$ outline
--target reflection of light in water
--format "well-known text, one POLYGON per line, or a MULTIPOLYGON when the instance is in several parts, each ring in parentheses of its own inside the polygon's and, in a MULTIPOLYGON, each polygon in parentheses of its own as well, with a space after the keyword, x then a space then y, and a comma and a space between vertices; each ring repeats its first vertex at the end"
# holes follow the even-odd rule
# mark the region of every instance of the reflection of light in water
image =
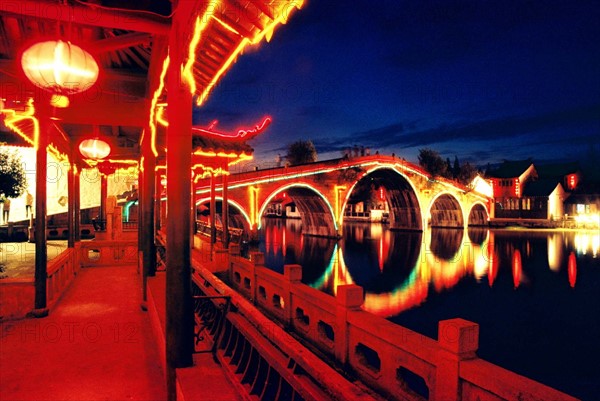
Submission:
POLYGON ((576 257, 575 255, 572 251, 569 256, 568 263, 568 272, 569 282, 571 287, 574 288, 576 282, 577 270, 576 261, 576 257))
POLYGON ((549 268, 554 271, 559 271, 562 260, 562 246, 561 242, 562 236, 554 233, 548 235, 547 245, 548 249, 548 260, 549 268))
POLYGON ((515 288, 519 287, 521 281, 522 267, 522 263, 520 250, 516 249, 513 254, 512 263, 512 267, 514 287, 515 288))
POLYGON ((433 283, 434 287, 438 292, 452 287, 465 276, 472 274, 478 278, 485 276, 489 269, 490 259, 488 255, 488 249, 489 235, 480 246, 469 242, 463 243, 454 254, 452 258, 446 259, 436 256, 431 250, 431 233, 428 229, 424 234, 425 240, 422 244, 420 253, 416 263, 409 277, 393 291, 386 293, 366 293, 363 309, 371 313, 382 316, 392 316, 423 303, 427 299, 429 284, 433 283))
POLYGON ((380 224, 371 224, 369 225, 370 231, 370 235, 372 239, 381 239, 383 236, 383 226, 380 224))
MULTIPOLYGON (((420 251, 414 266, 405 266, 411 269, 410 275, 392 291, 385 293, 365 293, 365 299, 362 307, 365 311, 384 317, 396 315, 402 311, 415 307, 424 302, 427 298, 430 283, 433 283, 437 291, 450 288, 467 275, 471 274, 480 279, 488 273, 490 262, 497 258, 490 258, 490 251, 493 255, 493 245, 489 247, 490 233, 480 246, 466 241, 450 259, 444 259, 437 256, 432 252, 430 247, 431 233, 428 229, 425 235, 426 240, 422 242, 420 251)), ((314 282, 309 284, 313 288, 321 289, 330 288, 333 294, 337 294, 337 286, 347 284, 354 284, 354 280, 347 269, 342 248, 336 244, 329 263, 322 276, 314 282)), ((383 232, 379 243, 384 245, 379 256, 381 261, 388 257, 389 247, 389 232, 383 232)))
POLYGON ((474 266, 474 275, 478 282, 485 276, 487 275, 490 269, 491 264, 489 258, 487 254, 488 245, 487 240, 479 247, 473 246, 473 251, 475 255, 474 266))
POLYGON ((490 287, 492 287, 497 275, 499 268, 499 259, 496 253, 495 248, 495 240, 493 232, 489 231, 489 240, 487 246, 487 260, 489 264, 488 275, 488 282, 490 287))
POLYGON ((384 264, 383 245, 383 238, 381 238, 379 239, 378 258, 378 263, 380 271, 383 271, 384 264))
POLYGON ((595 259, 598 255, 598 252, 600 248, 600 234, 580 233, 576 233, 574 239, 575 247, 578 254, 586 255, 590 251, 595 259))
POLYGON ((286 250, 287 246, 286 237, 286 231, 288 230, 283 229, 282 232, 282 251, 284 258, 286 255, 286 250))
POLYGON ((337 294, 337 288, 339 285, 350 284, 355 284, 350 274, 347 269, 343 255, 342 249, 335 243, 330 261, 322 276, 314 282, 307 285, 313 288, 322 290, 326 288, 331 288, 334 295, 337 294))

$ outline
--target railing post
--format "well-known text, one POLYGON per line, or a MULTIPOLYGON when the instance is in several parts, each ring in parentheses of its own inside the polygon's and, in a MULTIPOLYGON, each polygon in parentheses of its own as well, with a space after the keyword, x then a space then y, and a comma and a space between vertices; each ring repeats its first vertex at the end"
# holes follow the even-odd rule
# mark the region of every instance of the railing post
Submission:
POLYGON ((294 285, 301 284, 302 274, 302 266, 297 264, 291 264, 287 265, 284 265, 284 277, 283 284, 284 294, 282 294, 284 297, 284 302, 286 325, 293 326, 293 322, 292 297, 292 288, 294 285))
POLYGON ((347 320, 348 312, 358 310, 363 303, 363 288, 353 283, 348 285, 341 285, 337 287, 336 304, 336 317, 335 340, 335 355, 337 360, 344 366, 348 361, 350 352, 348 325, 347 320))
POLYGON ((238 244, 230 244, 229 249, 229 255, 232 256, 240 256, 241 250, 240 245, 238 244))
MULTIPOLYGON (((256 305, 257 301, 257 294, 258 290, 257 281, 256 266, 264 266, 264 254, 260 252, 252 252, 250 256, 251 264, 251 270, 250 275, 251 279, 250 288, 249 290, 252 298, 253 303, 256 305)), ((244 284, 242 281, 241 285, 243 289, 244 284)))
POLYGON ((438 327, 438 343, 440 347, 438 352, 438 362, 436 368, 436 374, 434 392, 432 399, 447 400, 460 400, 460 384, 459 370, 461 361, 476 358, 476 350, 478 349, 479 333, 479 325, 475 323, 462 319, 450 319, 448 320, 440 321, 438 327))

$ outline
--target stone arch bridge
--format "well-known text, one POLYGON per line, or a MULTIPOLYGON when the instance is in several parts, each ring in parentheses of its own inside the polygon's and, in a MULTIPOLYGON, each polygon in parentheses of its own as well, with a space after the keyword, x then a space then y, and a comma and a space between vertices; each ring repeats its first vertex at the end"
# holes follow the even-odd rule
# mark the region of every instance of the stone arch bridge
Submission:
MULTIPOLYGON (((491 201, 488 197, 449 180, 434 178, 420 167, 396 157, 375 155, 345 159, 337 159, 290 167, 283 167, 235 173, 231 173, 226 179, 226 194, 223 193, 223 181, 218 176, 214 182, 216 203, 222 203, 224 195, 229 206, 228 212, 231 217, 229 226, 236 225, 256 234, 269 203, 283 194, 294 201, 302 219, 303 234, 330 237, 339 237, 344 223, 344 211, 354 191, 366 180, 376 181, 378 186, 384 186, 385 199, 388 203, 390 229, 403 230, 422 230, 427 227, 449 227, 462 228, 469 225, 487 225, 491 201)), ((211 179, 207 178, 198 182, 195 189, 195 202, 197 206, 210 203, 211 179)))

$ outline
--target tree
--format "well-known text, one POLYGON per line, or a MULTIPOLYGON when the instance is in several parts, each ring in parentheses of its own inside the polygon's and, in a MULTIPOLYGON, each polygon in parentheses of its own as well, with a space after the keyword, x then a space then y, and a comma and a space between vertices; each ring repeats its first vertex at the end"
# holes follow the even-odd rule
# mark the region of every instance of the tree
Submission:
POLYGON ((25 191, 27 187, 27 179, 26 172, 23 166, 20 155, 5 148, 0 148, 0 192, 1 196, 11 198, 16 198, 22 195, 25 191))
POLYGON ((460 174, 461 169, 459 161, 457 156, 455 154, 454 165, 453 163, 452 174, 453 178, 455 178, 456 179, 460 174))
POLYGON ((288 146, 286 158, 290 165, 296 165, 313 162, 317 161, 317 152, 312 141, 310 140, 298 140, 288 146))
POLYGON ((438 176, 445 177, 447 173, 447 164, 437 152, 428 148, 424 148, 419 150, 419 157, 418 155, 419 165, 427 171, 434 177, 438 176))
POLYGON ((468 185, 475 177, 478 173, 478 171, 476 167, 471 165, 468 161, 461 166, 460 167, 459 173, 456 179, 463 184, 468 185))

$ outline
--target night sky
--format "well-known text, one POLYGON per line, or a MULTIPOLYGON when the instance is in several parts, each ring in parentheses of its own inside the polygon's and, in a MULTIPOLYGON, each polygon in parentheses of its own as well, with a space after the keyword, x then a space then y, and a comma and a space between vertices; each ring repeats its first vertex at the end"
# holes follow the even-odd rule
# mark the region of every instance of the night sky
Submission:
POLYGON ((340 157, 344 149, 357 144, 388 154, 393 153, 416 163, 419 148, 435 149, 443 156, 480 165, 530 157, 536 160, 589 160, 594 154, 600 157, 600 1, 534 1, 516 0, 494 1, 375 1, 350 2, 308 0, 303 9, 294 14, 288 24, 279 27, 270 42, 245 52, 232 67, 208 100, 195 114, 195 124, 204 125, 217 118, 221 131, 254 125, 266 114, 273 116, 273 124, 263 135, 251 141, 257 162, 271 162, 278 153, 284 156, 288 144, 300 139, 311 139, 315 144, 321 160, 340 157))

